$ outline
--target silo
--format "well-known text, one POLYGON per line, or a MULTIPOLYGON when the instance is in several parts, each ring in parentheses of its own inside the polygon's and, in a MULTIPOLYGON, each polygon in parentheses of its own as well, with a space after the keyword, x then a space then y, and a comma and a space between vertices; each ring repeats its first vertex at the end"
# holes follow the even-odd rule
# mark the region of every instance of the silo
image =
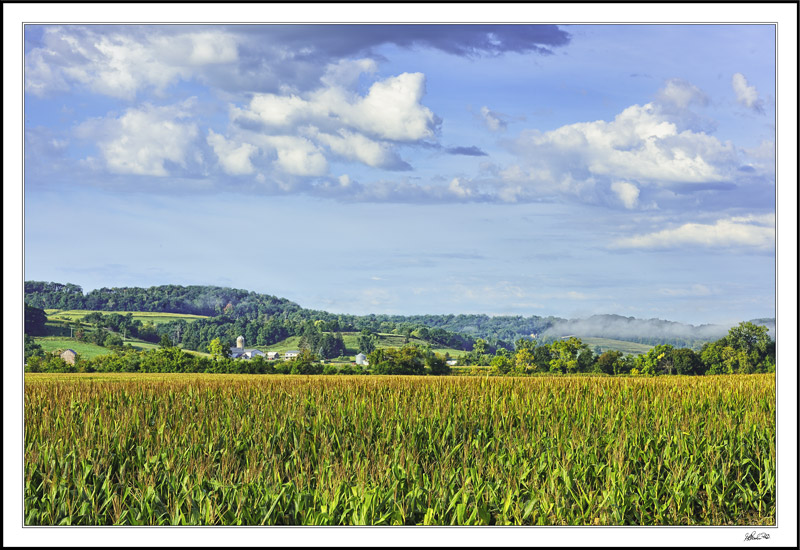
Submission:
POLYGON ((237 345, 237 348, 242 349, 244 349, 244 338, 243 336, 239 336, 236 341, 237 345))

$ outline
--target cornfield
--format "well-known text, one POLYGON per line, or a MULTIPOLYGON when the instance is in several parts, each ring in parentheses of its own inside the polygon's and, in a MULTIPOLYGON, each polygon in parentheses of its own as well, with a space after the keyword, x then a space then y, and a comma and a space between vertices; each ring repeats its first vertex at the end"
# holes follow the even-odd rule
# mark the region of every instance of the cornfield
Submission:
POLYGON ((639 378, 561 377, 557 378, 248 376, 217 375, 28 375, 25 382, 24 516, 26 525, 765 525, 775 524, 775 375, 639 378))

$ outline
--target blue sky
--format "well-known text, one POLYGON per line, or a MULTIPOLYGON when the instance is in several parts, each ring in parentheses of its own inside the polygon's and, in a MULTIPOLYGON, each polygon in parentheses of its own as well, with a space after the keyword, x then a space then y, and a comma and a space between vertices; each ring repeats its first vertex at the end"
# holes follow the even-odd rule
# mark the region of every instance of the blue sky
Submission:
POLYGON ((700 323, 728 323, 775 315, 775 27, 771 25, 668 25, 222 26, 218 25, 128 26, 28 25, 24 34, 25 164, 25 279, 73 282, 85 287, 202 284, 230 286, 286 297, 306 307, 344 313, 483 313, 579 317, 602 313, 700 323))

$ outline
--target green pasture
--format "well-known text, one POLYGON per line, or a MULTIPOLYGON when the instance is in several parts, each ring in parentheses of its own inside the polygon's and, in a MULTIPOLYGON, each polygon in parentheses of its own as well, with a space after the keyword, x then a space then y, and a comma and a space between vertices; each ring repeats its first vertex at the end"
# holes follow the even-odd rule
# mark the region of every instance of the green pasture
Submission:
MULTIPOLYGON (((118 314, 124 316, 131 312, 133 320, 138 320, 144 323, 152 323, 156 325, 178 320, 183 320, 189 322, 209 317, 200 315, 156 312, 112 311, 97 311, 104 315, 118 314)), ((80 322, 83 317, 95 312, 95 310, 66 310, 46 309, 45 312, 49 321, 53 321, 80 322)))
POLYGON ((78 353, 83 358, 89 359, 112 352, 110 349, 93 344, 79 341, 71 338, 59 337, 48 337, 39 337, 35 338, 35 342, 41 346, 44 352, 48 353, 60 350, 71 349, 78 353))
POLYGON ((585 338, 581 337, 581 341, 586 344, 593 350, 596 346, 600 346, 601 352, 612 351, 621 351, 622 353, 632 355, 645 354, 654 346, 621 340, 601 338, 585 338))
MULTIPOLYGON (((81 341, 68 337, 54 336, 34 337, 35 342, 41 346, 44 352, 49 353, 59 350, 72 349, 78 353, 83 358, 90 359, 102 355, 113 353, 112 349, 81 341)), ((141 351, 147 351, 159 348, 158 344, 155 344, 141 340, 126 338, 122 343, 131 345, 135 349, 141 351)), ((208 353, 197 351, 184 349, 183 351, 196 355, 211 357, 208 353)))

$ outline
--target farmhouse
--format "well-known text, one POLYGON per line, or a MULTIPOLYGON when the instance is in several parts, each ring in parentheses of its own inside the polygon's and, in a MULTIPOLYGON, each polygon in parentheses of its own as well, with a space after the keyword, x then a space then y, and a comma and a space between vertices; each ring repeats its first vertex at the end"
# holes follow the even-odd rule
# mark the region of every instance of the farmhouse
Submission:
POLYGON ((244 337, 240 335, 237 339, 237 347, 230 347, 230 354, 231 358, 236 359, 238 358, 251 359, 256 356, 264 356, 264 353, 257 349, 245 349, 244 344, 244 337))
POLYGON ((74 365, 77 354, 73 349, 67 349, 60 353, 60 358, 69 364, 74 365))
POLYGON ((280 352, 277 352, 273 351, 271 352, 267 352, 266 356, 268 360, 276 360, 280 358, 280 352))
POLYGON ((291 360, 297 358, 299 354, 299 350, 290 350, 285 353, 284 358, 286 361, 291 360))

